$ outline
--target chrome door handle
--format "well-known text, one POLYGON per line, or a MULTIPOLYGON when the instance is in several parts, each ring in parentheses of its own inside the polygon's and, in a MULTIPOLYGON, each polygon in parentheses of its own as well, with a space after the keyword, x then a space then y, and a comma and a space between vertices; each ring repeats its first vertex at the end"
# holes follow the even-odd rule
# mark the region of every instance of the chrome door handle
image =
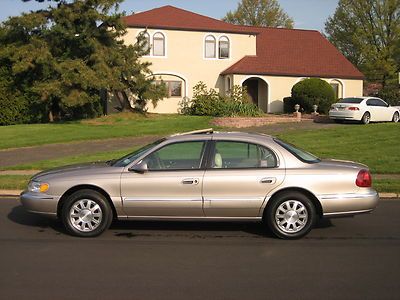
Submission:
POLYGON ((197 178, 187 178, 182 180, 182 184, 190 184, 197 185, 199 183, 199 179, 197 178))
POLYGON ((262 178, 260 181, 260 183, 273 184, 276 182, 276 178, 274 177, 264 177, 266 178, 262 178))

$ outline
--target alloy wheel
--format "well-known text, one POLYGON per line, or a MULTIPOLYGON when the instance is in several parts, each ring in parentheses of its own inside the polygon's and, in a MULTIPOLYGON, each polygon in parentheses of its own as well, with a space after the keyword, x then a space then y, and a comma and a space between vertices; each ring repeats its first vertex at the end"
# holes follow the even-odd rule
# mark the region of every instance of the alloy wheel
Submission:
POLYGON ((306 226, 308 218, 308 212, 306 207, 300 202, 296 200, 287 200, 280 205, 276 210, 275 215, 275 221, 277 225, 283 232, 288 233, 295 233, 300 231, 306 226))
POLYGON ((69 212, 70 223, 73 227, 79 231, 84 232, 90 232, 95 230, 101 223, 103 217, 103 213, 101 208, 95 201, 88 199, 80 199, 73 204, 69 212))

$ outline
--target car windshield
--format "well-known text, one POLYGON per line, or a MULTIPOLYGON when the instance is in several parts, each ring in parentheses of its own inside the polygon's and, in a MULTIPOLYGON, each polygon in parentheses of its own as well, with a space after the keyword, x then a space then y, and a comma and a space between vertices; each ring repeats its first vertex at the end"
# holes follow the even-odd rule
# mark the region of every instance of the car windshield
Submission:
POLYGON ((310 153, 300 149, 291 144, 282 141, 278 139, 274 139, 275 142, 284 148, 300 160, 306 163, 317 163, 321 161, 319 158, 310 153))
POLYGON ((343 98, 338 101, 338 103, 350 103, 357 104, 361 103, 364 99, 363 98, 359 98, 352 97, 348 98, 343 98))
POLYGON ((148 150, 164 141, 166 139, 161 139, 154 142, 136 150, 133 152, 121 158, 116 160, 110 161, 110 165, 117 167, 124 167, 128 165, 137 159, 148 150))

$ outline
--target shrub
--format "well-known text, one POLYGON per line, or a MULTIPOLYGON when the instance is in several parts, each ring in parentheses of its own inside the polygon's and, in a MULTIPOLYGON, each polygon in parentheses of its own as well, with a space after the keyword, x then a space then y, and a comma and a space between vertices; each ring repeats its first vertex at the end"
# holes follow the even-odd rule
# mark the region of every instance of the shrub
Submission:
POLYGON ((17 96, 7 92, 8 91, 0 87, 0 125, 11 125, 16 124, 25 123, 29 121, 28 116, 28 103, 25 98, 17 96))
POLYGON ((258 116, 262 115, 262 111, 255 105, 249 102, 246 90, 239 86, 234 86, 228 96, 221 96, 215 89, 207 89, 207 86, 202 82, 200 82, 193 87, 193 98, 190 102, 186 100, 181 103, 181 112, 187 114, 193 115, 222 116, 227 116, 231 117, 236 116, 258 116))
POLYGON ((294 85, 292 89, 292 99, 295 103, 300 105, 306 112, 311 112, 313 111, 312 107, 314 104, 318 105, 318 111, 325 113, 328 113, 330 106, 336 101, 334 92, 332 88, 326 81, 316 78, 309 78, 301 81, 294 85))
POLYGON ((386 87, 379 91, 377 95, 380 98, 384 100, 389 104, 395 106, 400 106, 400 88, 396 86, 391 86, 393 87, 386 87))

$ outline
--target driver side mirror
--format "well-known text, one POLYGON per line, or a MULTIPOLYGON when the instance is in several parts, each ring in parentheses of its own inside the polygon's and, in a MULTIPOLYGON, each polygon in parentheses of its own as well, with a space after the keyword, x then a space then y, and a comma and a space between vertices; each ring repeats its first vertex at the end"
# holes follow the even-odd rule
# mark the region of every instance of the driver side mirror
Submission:
POLYGON ((148 168, 147 163, 142 160, 143 161, 141 161, 137 164, 129 168, 129 171, 131 171, 142 174, 147 172, 148 170, 148 168))

